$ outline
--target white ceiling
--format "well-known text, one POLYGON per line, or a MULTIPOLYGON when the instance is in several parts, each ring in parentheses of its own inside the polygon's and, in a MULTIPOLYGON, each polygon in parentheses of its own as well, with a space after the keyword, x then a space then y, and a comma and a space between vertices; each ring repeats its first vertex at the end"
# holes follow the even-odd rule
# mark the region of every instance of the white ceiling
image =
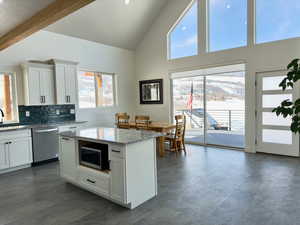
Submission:
POLYGON ((4 34, 35 14, 35 13, 44 8, 52 2, 55 0, 3 0, 3 1, 0 5, 0 36, 4 35, 4 34))
POLYGON ((145 34, 168 0, 130 0, 130 5, 125 5, 123 0, 96 0, 96 1, 72 14, 49 26, 46 30, 62 34, 80 38, 101 43, 131 50, 135 49, 138 44, 142 39, 145 34))

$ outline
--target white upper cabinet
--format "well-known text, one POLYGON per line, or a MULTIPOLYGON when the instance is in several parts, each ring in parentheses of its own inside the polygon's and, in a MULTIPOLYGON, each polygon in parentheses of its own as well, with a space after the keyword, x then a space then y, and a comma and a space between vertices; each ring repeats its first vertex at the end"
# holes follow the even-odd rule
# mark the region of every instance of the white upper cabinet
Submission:
POLYGON ((55 104, 55 100, 54 81, 54 73, 52 69, 42 69, 40 72, 40 90, 41 96, 43 96, 44 97, 43 102, 43 104, 50 105, 55 104))
POLYGON ((25 105, 48 105, 55 104, 54 77, 54 70, 52 65, 32 63, 28 63, 23 65, 22 64, 24 76, 24 87, 25 105))
POLYGON ((78 63, 59 60, 54 59, 53 61, 55 65, 55 74, 56 94, 56 98, 57 104, 77 104, 77 65, 78 63))

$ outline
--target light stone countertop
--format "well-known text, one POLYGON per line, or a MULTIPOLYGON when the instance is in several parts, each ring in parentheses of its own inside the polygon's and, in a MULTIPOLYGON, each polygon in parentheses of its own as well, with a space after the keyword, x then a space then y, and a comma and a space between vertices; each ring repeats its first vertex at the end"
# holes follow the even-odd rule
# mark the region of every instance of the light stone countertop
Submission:
POLYGON ((38 127, 43 128, 41 127, 57 126, 55 127, 71 125, 80 124, 86 123, 86 121, 66 121, 64 122, 51 123, 43 124, 22 124, 18 123, 6 124, 1 124, 0 127, 0 132, 14 131, 19 130, 30 129, 38 127))
POLYGON ((158 137, 163 136, 163 134, 157 132, 141 130, 129 129, 109 128, 101 127, 96 127, 92 128, 78 129, 74 131, 69 131, 60 133, 60 135, 64 137, 75 138, 80 138, 92 140, 101 141, 112 143, 123 144, 129 144, 138 142, 158 137))

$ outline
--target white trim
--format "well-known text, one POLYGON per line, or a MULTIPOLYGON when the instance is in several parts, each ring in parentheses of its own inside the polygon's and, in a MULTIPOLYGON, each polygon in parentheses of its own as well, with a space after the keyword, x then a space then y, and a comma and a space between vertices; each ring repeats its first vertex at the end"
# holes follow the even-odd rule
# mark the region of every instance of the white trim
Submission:
POLYGON ((181 72, 171 72, 171 74, 170 78, 172 79, 188 77, 199 76, 204 76, 221 74, 225 73, 240 72, 245 71, 245 65, 244 63, 242 64, 229 64, 221 66, 213 66, 200 69, 196 70, 188 70, 181 72))
POLYGON ((18 96, 17 87, 16 74, 15 72, 7 71, 0 71, 0 74, 5 74, 10 76, 11 78, 11 88, 12 88, 11 92, 12 98, 13 112, 14 120, 6 121, 3 123, 12 123, 17 122, 19 121, 18 104, 18 96))

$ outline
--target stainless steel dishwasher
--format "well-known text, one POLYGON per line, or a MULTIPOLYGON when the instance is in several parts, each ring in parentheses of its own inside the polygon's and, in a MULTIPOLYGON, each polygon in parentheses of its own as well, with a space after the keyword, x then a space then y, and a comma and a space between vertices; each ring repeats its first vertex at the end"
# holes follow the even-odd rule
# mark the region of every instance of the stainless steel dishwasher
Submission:
POLYGON ((54 161, 58 159, 59 146, 59 142, 58 127, 50 126, 44 126, 42 127, 37 127, 32 129, 33 153, 33 165, 37 165, 48 162, 54 161))

